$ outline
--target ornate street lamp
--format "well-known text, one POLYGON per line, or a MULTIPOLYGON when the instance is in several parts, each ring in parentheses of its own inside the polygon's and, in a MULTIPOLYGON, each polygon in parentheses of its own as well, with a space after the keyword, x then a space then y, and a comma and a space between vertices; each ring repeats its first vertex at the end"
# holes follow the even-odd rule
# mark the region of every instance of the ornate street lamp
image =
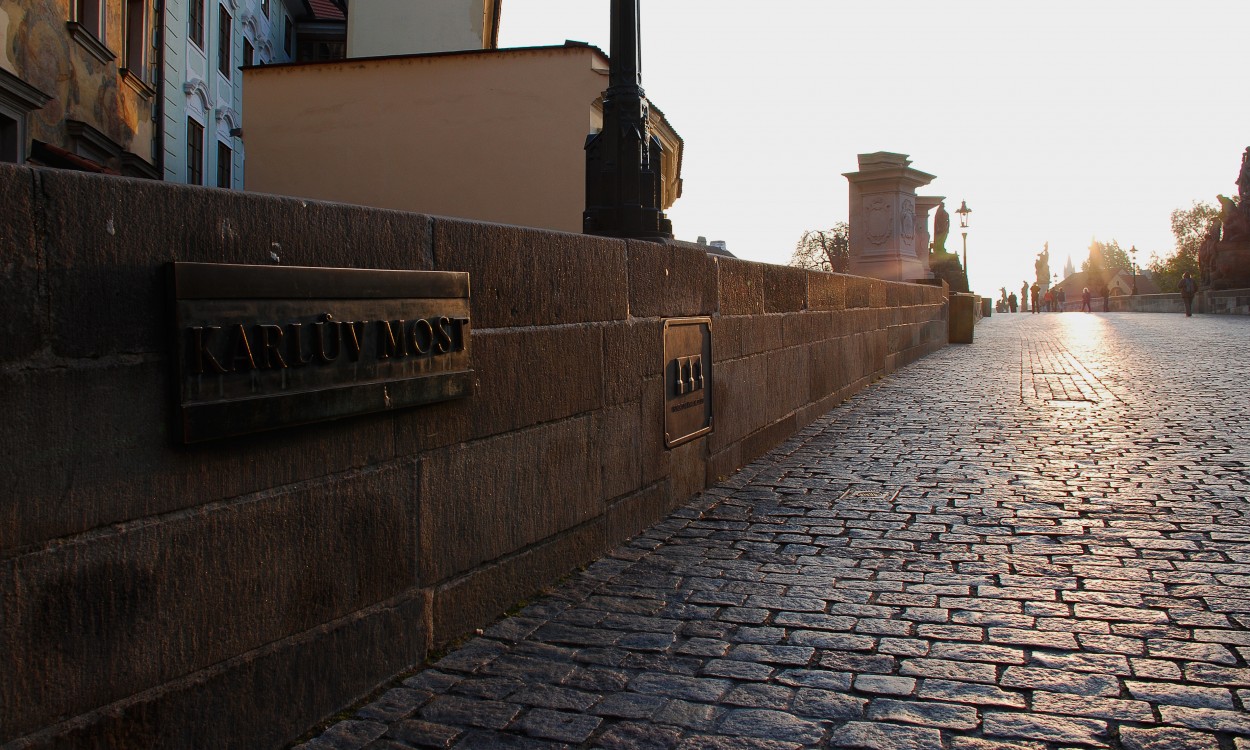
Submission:
POLYGON ((1132 295, 1138 295, 1137 278, 1137 273, 1136 258, 1137 250, 1134 245, 1130 248, 1131 262, 1132 284, 1132 295))
POLYGON ((955 211, 959 216, 960 225, 963 242, 963 267, 965 279, 967 279, 968 268, 967 261, 967 231, 969 224, 969 214, 973 211, 966 205, 966 200, 961 200, 961 207, 955 211))
POLYGON ((650 131, 647 99, 641 86, 640 61, 639 0, 612 0, 609 85, 603 96, 603 129, 586 140, 586 206, 583 216, 583 233, 605 236, 662 241, 673 238, 671 221, 663 214, 662 145, 650 131))

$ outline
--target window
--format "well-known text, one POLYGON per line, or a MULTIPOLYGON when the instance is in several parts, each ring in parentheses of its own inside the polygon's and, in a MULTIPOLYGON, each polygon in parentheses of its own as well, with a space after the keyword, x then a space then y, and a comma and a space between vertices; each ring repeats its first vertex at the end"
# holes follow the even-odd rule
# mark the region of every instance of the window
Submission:
POLYGON ((19 121, 14 117, 10 117, 7 113, 0 111, 0 162, 20 163, 19 155, 25 147, 19 131, 19 121))
POLYGON ((104 26, 102 14, 103 8, 100 0, 75 0, 75 20, 83 30, 91 34, 102 42, 104 38, 104 26))
POLYGON ((23 163, 26 157, 27 137, 27 121, 29 113, 44 106, 52 98, 0 67, 0 162, 23 163))
POLYGON ((288 16, 284 16, 284 52, 289 58, 292 52, 293 34, 293 30, 291 18, 288 16))
POLYGON ((190 14, 188 38, 195 44, 202 49, 204 48, 204 31, 205 19, 204 0, 191 0, 190 5, 190 14))
POLYGON ((232 60, 232 19, 225 6, 219 6, 218 69, 228 80, 231 76, 232 60))
POLYGON ((251 41, 245 38, 244 41, 244 65, 250 66, 255 64, 255 49, 251 41))
POLYGON ((218 141, 217 148, 217 186, 221 188, 232 188, 232 151, 228 145, 218 141))
POLYGON ((67 25, 74 39, 102 63, 108 63, 116 58, 116 54, 105 45, 104 0, 72 0, 70 7, 72 16, 67 25))
POLYGON ((129 82, 151 95, 152 74, 149 64, 149 48, 150 29, 147 8, 148 4, 147 0, 126 0, 125 9, 125 45, 123 55, 122 72, 129 82))
POLYGON ((204 130, 202 126, 194 120, 188 119, 187 126, 187 184, 198 185, 203 185, 203 142, 204 130))

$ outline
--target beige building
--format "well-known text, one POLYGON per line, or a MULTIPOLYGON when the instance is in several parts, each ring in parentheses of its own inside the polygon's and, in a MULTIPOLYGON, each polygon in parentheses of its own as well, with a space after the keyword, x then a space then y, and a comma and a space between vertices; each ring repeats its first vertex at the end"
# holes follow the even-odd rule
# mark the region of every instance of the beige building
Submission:
POLYGON ((499 20, 502 0, 351 0, 347 32, 347 57, 365 57, 497 48, 498 44, 499 20))
MULTIPOLYGON (((245 68, 243 119, 248 162, 245 187, 249 190, 580 233, 585 199, 585 140, 602 126, 601 96, 608 82, 608 59, 600 49, 575 42, 563 46, 442 53, 245 68)), ((664 148, 663 208, 668 209, 681 193, 680 172, 683 142, 653 104, 652 125, 664 148)))

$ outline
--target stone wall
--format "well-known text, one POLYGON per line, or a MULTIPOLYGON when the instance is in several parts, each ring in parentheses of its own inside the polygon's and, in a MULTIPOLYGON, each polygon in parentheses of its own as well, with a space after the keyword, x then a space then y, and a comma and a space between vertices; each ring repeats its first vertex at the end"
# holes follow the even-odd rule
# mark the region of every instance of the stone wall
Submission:
POLYGON ((276 747, 385 680, 662 517, 711 482, 727 476, 875 379, 946 344, 946 308, 941 287, 893 283, 720 258, 680 247, 602 239, 349 206, 0 165, 0 406, 5 416, 0 473, 0 744, 47 747, 276 747), (190 446, 174 442, 174 402, 163 269, 171 261, 468 271, 471 281, 473 396, 459 401, 190 446), (665 316, 713 317, 715 431, 671 451, 663 447, 661 335, 665 316))

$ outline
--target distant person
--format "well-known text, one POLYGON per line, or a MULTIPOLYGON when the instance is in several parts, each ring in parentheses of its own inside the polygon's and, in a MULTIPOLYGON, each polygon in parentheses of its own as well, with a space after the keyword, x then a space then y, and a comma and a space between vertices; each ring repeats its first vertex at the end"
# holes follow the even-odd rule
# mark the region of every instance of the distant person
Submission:
POLYGON ((1029 311, 1030 287, 1027 281, 1025 281, 1022 286, 1020 296, 1020 302, 1023 307, 1023 311, 1029 311))
POLYGON ((1192 317, 1192 304, 1198 288, 1197 282, 1194 280, 1189 272, 1185 272, 1179 283, 1179 290, 1184 304, 1186 317, 1192 317))
POLYGON ((1082 312, 1092 312, 1092 307, 1091 303, 1092 299, 1092 294, 1088 287, 1082 289, 1082 312))
POLYGON ((1039 305, 1040 287, 1036 282, 1030 287, 1031 301, 1031 312, 1035 314, 1039 312, 1039 305))
POLYGON ((1018 300, 1017 296, 1013 291, 1008 297, 1008 306, 1011 313, 1018 313, 1018 300))
POLYGON ((1056 306, 1059 312, 1063 312, 1066 304, 1066 293, 1063 287, 1060 287, 1057 291, 1055 297, 1056 306))
POLYGON ((1105 282, 1099 290, 1103 301, 1103 312, 1109 312, 1109 304, 1110 290, 1107 284, 1105 282))
POLYGON ((1054 294, 1052 290, 1047 290, 1043 296, 1043 310, 1046 312, 1054 312, 1054 294))

